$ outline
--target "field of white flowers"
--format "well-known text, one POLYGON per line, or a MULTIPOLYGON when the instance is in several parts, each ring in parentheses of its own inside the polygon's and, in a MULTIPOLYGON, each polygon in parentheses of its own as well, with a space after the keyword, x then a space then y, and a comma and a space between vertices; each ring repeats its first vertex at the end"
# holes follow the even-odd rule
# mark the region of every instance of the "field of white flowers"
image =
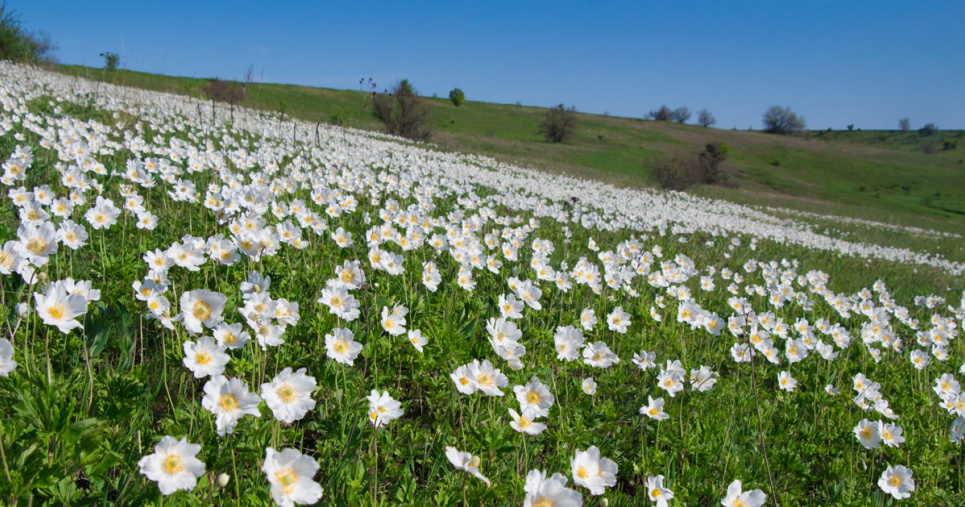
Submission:
POLYGON ((0 67, 0 181, 5 189, 0 222, 0 461, 0 503, 12 505, 526 505, 962 505, 965 492, 965 344, 956 337, 965 328, 964 265, 924 252, 842 241, 815 232, 804 215, 792 221, 741 206, 677 194, 625 189, 507 166, 486 158, 437 152, 370 133, 285 121, 266 113, 227 109, 194 99, 97 84, 3 63, 0 67), (918 270, 938 275, 932 283, 915 283, 918 270))

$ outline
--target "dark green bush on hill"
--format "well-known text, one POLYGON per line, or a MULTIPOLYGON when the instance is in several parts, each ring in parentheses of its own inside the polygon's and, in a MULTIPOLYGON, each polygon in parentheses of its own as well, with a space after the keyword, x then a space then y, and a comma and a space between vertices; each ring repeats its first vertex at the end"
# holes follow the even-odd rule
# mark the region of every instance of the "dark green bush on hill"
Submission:
POLYGON ((465 100, 465 95, 463 91, 459 88, 455 88, 449 92, 449 97, 450 101, 457 107, 461 106, 465 100))
POLYGON ((376 94, 372 97, 373 113, 386 127, 389 133, 413 140, 425 141, 431 137, 430 109, 428 104, 420 98, 414 88, 408 80, 402 79, 392 91, 376 94))
POLYGON ((804 118, 791 111, 789 107, 784 107, 777 105, 773 105, 763 115, 764 132, 783 135, 799 132, 805 129, 806 123, 804 118))

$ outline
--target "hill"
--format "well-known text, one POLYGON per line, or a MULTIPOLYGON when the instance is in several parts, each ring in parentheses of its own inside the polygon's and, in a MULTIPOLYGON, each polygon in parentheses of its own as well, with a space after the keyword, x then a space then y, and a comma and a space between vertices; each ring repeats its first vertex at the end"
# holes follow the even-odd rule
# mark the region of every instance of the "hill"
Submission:
MULTIPOLYGON (((688 190, 692 194, 745 204, 847 217, 962 234, 965 230, 965 144, 964 131, 940 131, 924 139, 915 132, 883 131, 815 131, 803 137, 776 136, 754 131, 725 130, 681 124, 580 113, 578 134, 571 142, 556 144, 544 142, 536 131, 544 108, 469 101, 459 108, 444 98, 427 98, 432 108, 436 131, 432 142, 441 150, 482 154, 511 163, 553 172, 601 180, 625 187, 654 186, 648 165, 672 153, 698 153, 706 142, 723 141, 732 148, 727 165, 736 188, 699 186, 688 190)), ((381 130, 381 126, 371 114, 367 92, 278 84, 252 83, 245 106, 278 112, 312 122, 333 123, 368 130, 381 130)), ((79 66, 58 66, 62 73, 135 87, 200 97, 209 80, 118 70, 114 74, 79 66)), ((895 246, 905 246, 906 240, 889 229, 858 227, 829 218, 829 224, 853 238, 895 242, 895 246)), ((958 255, 957 243, 928 245, 946 254, 958 255)), ((918 246, 922 246, 917 238, 908 238, 918 246)))

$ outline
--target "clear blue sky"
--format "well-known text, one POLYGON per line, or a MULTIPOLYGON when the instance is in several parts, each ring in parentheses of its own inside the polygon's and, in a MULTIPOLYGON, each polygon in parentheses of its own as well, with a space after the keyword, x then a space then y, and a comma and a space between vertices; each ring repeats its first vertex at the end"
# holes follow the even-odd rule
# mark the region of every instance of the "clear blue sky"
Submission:
POLYGON ((7 0, 7 7, 17 11, 25 28, 47 31, 60 46, 56 54, 62 63, 101 66, 100 52, 117 51, 124 68, 183 76, 240 79, 249 65, 254 65, 256 80, 358 90, 358 79, 372 77, 382 90, 407 77, 423 95, 446 96, 452 87, 461 87, 469 100, 548 106, 563 103, 586 112, 638 117, 661 105, 689 107, 693 113, 705 107, 715 114, 719 128, 760 128, 762 112, 772 104, 786 105, 805 117, 809 128, 897 128, 898 118, 908 116, 915 129, 930 121, 942 128, 965 128, 965 1, 903 1, 652 1, 458 2, 386 2, 228 1, 7 0))

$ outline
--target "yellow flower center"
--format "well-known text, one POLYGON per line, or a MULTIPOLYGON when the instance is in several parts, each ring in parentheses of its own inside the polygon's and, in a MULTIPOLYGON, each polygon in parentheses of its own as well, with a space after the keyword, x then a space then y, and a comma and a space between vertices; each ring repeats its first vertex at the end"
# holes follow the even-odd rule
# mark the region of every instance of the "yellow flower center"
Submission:
POLYGON ((202 321, 206 320, 212 316, 212 311, 211 305, 207 302, 202 300, 196 302, 193 307, 192 313, 195 318, 202 321))
POLYGON ((900 476, 896 475, 893 475, 889 481, 890 483, 893 487, 897 487, 901 486, 903 482, 900 476))
POLYGON ((660 496, 662 493, 659 489, 655 488, 651 490, 650 495, 655 498, 660 496))
POLYGON ((277 394, 284 402, 289 403, 294 402, 296 395, 295 389, 289 384, 285 384, 277 390, 277 394))
POLYGON ((345 340, 339 340, 335 343, 334 348, 334 350, 339 353, 343 353, 347 351, 348 346, 345 340))
POLYGON ((585 479, 589 477, 589 473, 585 467, 581 465, 581 466, 578 467, 577 472, 577 476, 581 478, 581 479, 585 479))
POLYGON ((183 461, 180 456, 171 454, 167 456, 162 463, 162 469, 166 474, 170 475, 174 475, 179 473, 183 471, 184 466, 183 461))
POLYGON ((491 386, 493 383, 493 378, 489 373, 483 372, 477 375, 477 383, 482 385, 491 386))
POLYGON ((543 496, 539 496, 533 503, 533 507, 553 507, 554 503, 551 499, 543 496))
POLYGON ((203 365, 210 363, 212 359, 211 355, 208 352, 204 351, 200 352, 196 355, 196 360, 198 364, 203 365))
POLYGON ((58 303, 54 303, 48 310, 52 318, 57 319, 62 319, 65 313, 65 309, 64 306, 58 303))
POLYGON ((47 243, 44 239, 40 238, 33 238, 27 242, 26 247, 28 250, 36 254, 40 254, 42 252, 47 248, 47 243))
POLYGON ((527 397, 528 401, 533 404, 537 404, 541 402, 541 396, 538 392, 534 391, 530 391, 527 397))
POLYGON ((297 474, 290 468, 285 468, 275 472, 275 478, 280 485, 284 494, 291 494, 294 489, 294 484, 297 482, 298 478, 297 474))
POLYGON ((656 417, 659 413, 659 409, 657 408, 651 408, 649 411, 650 415, 656 417))
POLYGON ((219 407, 224 411, 228 412, 233 411, 239 408, 239 405, 236 398, 233 394, 225 394, 220 396, 219 403, 219 407))

